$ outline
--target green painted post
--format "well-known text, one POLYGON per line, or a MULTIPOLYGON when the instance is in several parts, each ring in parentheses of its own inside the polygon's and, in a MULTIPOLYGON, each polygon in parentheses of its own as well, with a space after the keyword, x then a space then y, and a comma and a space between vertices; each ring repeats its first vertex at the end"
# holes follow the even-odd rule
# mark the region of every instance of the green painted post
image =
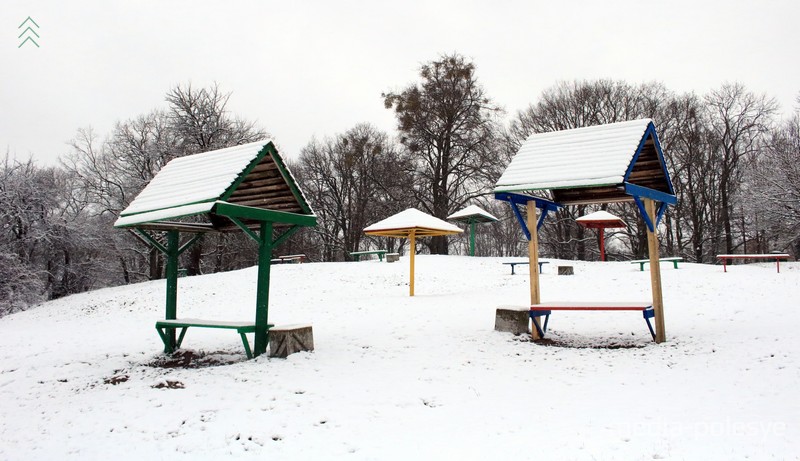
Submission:
MULTIPOLYGON (((170 230, 167 234, 167 251, 166 255, 167 259, 166 270, 166 314, 165 318, 169 320, 176 319, 177 311, 177 290, 178 268, 179 244, 179 232, 176 230, 170 230)), ((172 353, 176 347, 176 332, 175 328, 167 328, 167 333, 169 340, 169 345, 165 347, 165 353, 172 353)))
POLYGON ((256 313, 255 324, 255 338, 253 355, 256 356, 266 352, 268 341, 268 317, 269 295, 270 271, 272 255, 272 240, 273 222, 260 222, 259 249, 259 260, 257 286, 256 313))
POLYGON ((474 256, 475 254, 475 233, 476 223, 474 219, 470 219, 469 224, 470 222, 470 256, 474 256))

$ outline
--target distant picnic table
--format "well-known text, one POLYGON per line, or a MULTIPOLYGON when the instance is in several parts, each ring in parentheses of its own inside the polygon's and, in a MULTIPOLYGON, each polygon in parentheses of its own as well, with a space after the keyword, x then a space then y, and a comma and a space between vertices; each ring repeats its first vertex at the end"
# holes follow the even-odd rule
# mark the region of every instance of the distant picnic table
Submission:
POLYGON ((724 272, 727 272, 727 264, 729 260, 742 259, 758 259, 775 260, 778 274, 780 271, 780 260, 788 260, 790 256, 789 254, 781 253, 771 253, 769 254, 725 254, 717 255, 717 258, 722 261, 724 272))
MULTIPOLYGON (((666 257, 664 258, 659 258, 659 262, 672 262, 675 269, 678 269, 678 262, 683 261, 683 257, 666 257)), ((640 260, 631 260, 630 263, 633 264, 640 264, 640 271, 643 271, 644 265, 650 263, 650 259, 644 259, 640 260)))
POLYGON ((366 255, 371 255, 373 254, 378 255, 380 261, 383 261, 383 257, 387 252, 387 250, 368 250, 366 251, 362 251, 350 252, 350 254, 354 259, 356 261, 360 261, 360 257, 366 255))
MULTIPOLYGON (((505 262, 501 264, 510 265, 511 267, 511 275, 515 275, 515 265, 529 265, 529 261, 520 261, 516 262, 505 262)), ((545 264, 549 263, 549 261, 538 261, 539 271, 541 274, 542 270, 542 265, 545 264)))
POLYGON ((307 258, 305 254, 296 254, 294 255, 285 255, 279 256, 279 259, 282 260, 282 263, 301 263, 305 262, 306 258, 307 258))

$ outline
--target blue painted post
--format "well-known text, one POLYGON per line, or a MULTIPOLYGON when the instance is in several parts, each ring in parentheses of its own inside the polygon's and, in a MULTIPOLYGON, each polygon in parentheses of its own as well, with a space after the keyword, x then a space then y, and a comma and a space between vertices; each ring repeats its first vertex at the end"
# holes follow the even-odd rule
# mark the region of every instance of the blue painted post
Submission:
POLYGON ((255 320, 255 338, 253 355, 256 356, 266 352, 268 341, 268 317, 269 295, 270 273, 272 254, 272 244, 273 222, 261 222, 260 226, 259 243, 259 260, 257 282, 256 317, 255 320))

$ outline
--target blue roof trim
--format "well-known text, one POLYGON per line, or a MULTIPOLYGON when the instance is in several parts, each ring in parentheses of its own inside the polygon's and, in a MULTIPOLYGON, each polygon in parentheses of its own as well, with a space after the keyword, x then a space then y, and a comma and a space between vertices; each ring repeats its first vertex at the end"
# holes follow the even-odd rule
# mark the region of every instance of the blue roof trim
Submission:
POLYGON ((536 207, 549 211, 556 211, 563 206, 559 204, 546 199, 527 195, 509 192, 496 192, 494 198, 497 200, 506 201, 512 203, 523 205, 527 205, 528 202, 532 201, 536 201, 536 207))
POLYGON ((674 205, 677 203, 677 199, 675 195, 632 184, 626 182, 623 184, 626 194, 636 197, 643 197, 651 199, 655 201, 674 205))
POLYGON ((537 222, 537 230, 541 228, 549 211, 556 211, 562 206, 554 202, 544 199, 527 195, 507 192, 499 192, 495 194, 495 199, 509 202, 513 212, 527 240, 531 239, 530 233, 518 207, 519 205, 523 205, 527 206, 527 202, 534 201, 536 207, 541 209, 542 213, 537 222))

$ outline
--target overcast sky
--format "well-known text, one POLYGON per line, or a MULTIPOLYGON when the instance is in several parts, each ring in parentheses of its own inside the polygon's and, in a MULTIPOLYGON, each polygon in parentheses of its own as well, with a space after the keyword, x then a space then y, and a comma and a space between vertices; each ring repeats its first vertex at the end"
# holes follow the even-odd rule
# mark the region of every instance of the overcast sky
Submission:
POLYGON ((256 121, 271 134, 284 155, 293 158, 312 137, 332 136, 366 120, 393 134, 395 125, 392 112, 384 108, 380 94, 417 81, 419 66, 445 53, 458 52, 472 59, 488 95, 511 116, 536 100, 540 93, 560 80, 608 78, 637 83, 660 80, 671 90, 704 93, 726 82, 742 82, 749 90, 774 96, 788 114, 800 90, 800 1, 773 1, 571 1, 433 1, 191 1, 2 1, 0 22, 0 156, 7 149, 20 160, 31 156, 41 165, 55 164, 78 128, 90 126, 102 135, 109 134, 115 123, 165 106, 164 93, 180 82, 202 87, 217 82, 232 95, 228 108, 241 117, 256 121), (38 48, 28 41, 21 48, 20 25, 29 15, 38 25, 38 48))

